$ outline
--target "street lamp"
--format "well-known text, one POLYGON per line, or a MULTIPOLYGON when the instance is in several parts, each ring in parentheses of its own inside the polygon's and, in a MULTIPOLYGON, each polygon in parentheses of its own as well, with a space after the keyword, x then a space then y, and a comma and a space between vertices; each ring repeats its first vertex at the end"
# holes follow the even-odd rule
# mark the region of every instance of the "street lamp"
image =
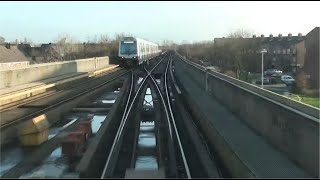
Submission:
POLYGON ((261 87, 263 88, 263 81, 264 77, 263 76, 264 71, 263 68, 264 70, 263 65, 263 53, 266 53, 267 51, 268 50, 265 49, 261 50, 262 56, 262 70, 261 75, 262 73, 261 79, 262 83, 261 81, 262 85, 261 87))
POLYGON ((205 67, 205 74, 206 72, 205 77, 205 91, 208 92, 208 74, 210 70, 208 67, 205 67))

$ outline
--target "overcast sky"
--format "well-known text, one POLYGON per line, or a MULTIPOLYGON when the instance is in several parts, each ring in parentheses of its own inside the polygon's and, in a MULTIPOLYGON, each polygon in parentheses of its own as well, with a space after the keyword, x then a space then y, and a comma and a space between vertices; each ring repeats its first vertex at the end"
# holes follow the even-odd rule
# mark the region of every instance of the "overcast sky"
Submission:
POLYGON ((285 37, 289 32, 296 36, 300 31, 304 36, 315 27, 320 25, 320 2, 286 2, 271 2, 197 2, 123 2, 84 2, 0 2, 1 15, 0 18, 0 36, 6 38, 6 41, 22 40, 26 37, 36 43, 44 43, 53 42, 62 34, 70 34, 72 38, 82 42, 86 41, 96 35, 107 34, 111 37, 116 33, 126 32, 141 38, 147 39, 154 42, 160 43, 164 40, 171 40, 177 43, 181 43, 184 39, 190 42, 208 40, 212 40, 217 37, 222 37, 239 28, 247 29, 252 31, 259 35, 263 34, 268 37, 270 33, 276 36, 281 32, 285 37))

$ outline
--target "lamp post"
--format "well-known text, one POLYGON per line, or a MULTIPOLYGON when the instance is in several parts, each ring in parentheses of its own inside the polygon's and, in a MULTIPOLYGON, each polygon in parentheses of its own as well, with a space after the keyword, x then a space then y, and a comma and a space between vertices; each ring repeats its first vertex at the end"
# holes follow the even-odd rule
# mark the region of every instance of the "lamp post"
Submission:
POLYGON ((206 72, 205 77, 205 91, 208 92, 208 75, 209 69, 207 66, 205 69, 205 74, 206 72))
POLYGON ((261 50, 262 56, 262 70, 261 75, 262 73, 261 79, 262 83, 261 81, 262 85, 261 87, 263 88, 263 82, 264 76, 263 75, 264 71, 263 62, 263 53, 266 53, 267 52, 266 49, 262 49, 264 50, 261 50))

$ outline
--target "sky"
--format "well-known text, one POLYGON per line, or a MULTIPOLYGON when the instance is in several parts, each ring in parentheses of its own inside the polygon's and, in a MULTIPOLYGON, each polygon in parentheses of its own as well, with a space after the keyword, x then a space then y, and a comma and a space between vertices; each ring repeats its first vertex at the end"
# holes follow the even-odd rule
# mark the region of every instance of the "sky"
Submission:
POLYGON ((22 1, 18 2, 2 1, 0 3, 1 14, 0 19, 0 36, 4 37, 7 41, 14 41, 18 39, 22 41, 26 38, 31 40, 35 43, 44 43, 53 42, 63 35, 68 34, 75 40, 81 42, 85 42, 101 35, 108 35, 112 38, 115 33, 128 33, 141 38, 158 43, 162 43, 165 39, 177 43, 186 42, 209 41, 221 37, 227 36, 227 34, 240 28, 249 30, 258 35, 264 34, 266 37, 270 34, 277 36, 280 32, 284 37, 291 33, 296 36, 300 31, 304 36, 315 27, 320 27, 320 2, 311 1, 307 2, 303 1, 299 2, 277 1, 257 2, 219 1, 215 2, 206 1, 202 2, 196 1, 191 2, 171 1, 152 1, 148 2, 138 1, 134 2, 128 1, 115 2, 117 1, 92 1, 66 2, 52 1, 36 2, 31 1, 27 2, 22 1))

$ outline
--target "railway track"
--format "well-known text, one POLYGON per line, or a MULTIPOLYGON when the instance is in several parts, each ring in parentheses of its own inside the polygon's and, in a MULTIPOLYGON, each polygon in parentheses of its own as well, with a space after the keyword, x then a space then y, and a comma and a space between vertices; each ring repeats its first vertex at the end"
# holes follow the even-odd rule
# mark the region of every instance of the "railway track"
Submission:
MULTIPOLYGON (((111 72, 120 72, 111 78, 106 81, 102 81, 102 78, 107 75, 110 75, 110 71, 109 73, 104 73, 99 75, 99 78, 96 78, 92 80, 88 80, 76 85, 53 93, 48 95, 47 94, 43 96, 39 97, 37 97, 26 102, 23 102, 23 104, 14 105, 14 107, 19 108, 27 108, 32 106, 27 106, 26 103, 29 103, 34 102, 37 100, 44 100, 44 99, 56 96, 62 96, 65 98, 56 99, 51 103, 48 104, 50 105, 39 106, 35 106, 33 107, 38 107, 36 110, 29 112, 26 114, 9 121, 10 122, 5 122, 5 116, 2 116, 0 130, 2 130, 6 128, 21 122, 32 119, 33 118, 45 113, 50 110, 68 102, 72 101, 88 93, 98 89, 104 86, 109 83, 114 81, 124 76, 130 72, 130 71, 126 70, 122 70, 122 68, 118 68, 118 69, 111 72), (70 93, 71 92, 75 89, 75 90, 86 87, 90 83, 94 84, 91 88, 78 92, 74 93, 70 93), (69 92, 70 94, 67 94, 68 90, 69 92)), ((0 112, 0 113, 4 113, 4 111, 0 112)))
POLYGON ((183 148, 176 125, 175 120, 171 106, 171 102, 167 76, 169 75, 169 69, 172 58, 170 54, 166 54, 166 56, 162 59, 150 70, 144 67, 145 77, 141 82, 133 97, 133 83, 132 83, 122 119, 111 149, 100 178, 108 178, 113 177, 118 178, 125 177, 129 178, 142 177, 158 177, 186 178, 190 179, 191 175, 183 148), (159 65, 165 63, 165 71, 163 89, 163 93, 158 83, 152 73, 159 65), (139 161, 151 154, 154 156, 154 167, 140 168, 139 161), (152 94, 153 99, 151 100, 152 104, 149 101, 149 106, 142 105, 145 101, 142 92, 146 92, 146 96, 152 94), (150 139, 150 137, 155 137, 151 144, 142 146, 144 140, 150 139), (154 127, 153 131, 143 131, 146 127, 150 128, 150 124, 154 127), (134 115, 132 112, 139 112, 134 115), (147 117, 142 114, 149 114, 147 117), (156 113, 160 111, 164 113, 156 113))
MULTIPOLYGON (((116 68, 97 74, 94 71, 94 78, 93 75, 88 75, 86 79, 82 80, 82 78, 71 82, 67 82, 66 84, 72 84, 69 86, 65 87, 67 85, 59 85, 59 88, 54 86, 55 82, 48 85, 42 86, 40 85, 25 89, 14 91, 6 94, 2 94, 1 97, 4 97, 17 94, 22 94, 26 92, 27 91, 33 92, 35 88, 36 89, 41 89, 45 88, 45 92, 36 95, 32 95, 32 96, 27 98, 15 101, 10 103, 2 104, 0 107, 0 113, 6 111, 10 109, 17 108, 25 104, 29 103, 46 98, 50 96, 56 95, 60 93, 63 93, 63 91, 81 86, 82 85, 86 84, 91 81, 102 77, 113 73, 117 71, 119 71, 123 69, 124 68, 116 67, 116 68), (49 87, 47 86, 51 86, 50 88, 46 88, 44 87, 49 87), (61 88, 61 86, 64 86, 64 88, 61 88)), ((71 79, 78 77, 76 75, 69 77, 66 79, 58 80, 63 82, 64 81, 68 80, 68 78, 72 78, 71 79)))
MULTIPOLYGON (((167 78, 169 74, 168 69, 169 71, 169 65, 172 64, 172 55, 171 55, 166 67, 164 79, 165 93, 166 98, 167 102, 168 109, 170 113, 171 122, 173 126, 174 130, 174 132, 178 148, 180 152, 179 154, 178 152, 178 156, 180 155, 182 156, 178 159, 181 161, 178 161, 180 165, 178 166, 179 168, 180 173, 186 173, 186 176, 182 176, 182 177, 190 179, 191 177, 189 168, 184 151, 183 146, 182 146, 178 130, 176 124, 172 109, 171 104, 171 100, 169 90, 169 85, 168 78, 167 78)), ((161 94, 159 88, 157 88, 159 93, 161 94)), ((155 82, 153 78, 152 77, 154 83, 155 82)), ((163 101, 165 101, 164 99, 163 101)))
POLYGON ((15 123, 23 121, 44 113, 59 106, 98 89, 111 82, 125 75, 130 75, 126 81, 132 83, 126 85, 123 97, 113 109, 122 109, 120 114, 111 119, 113 112, 110 113, 109 123, 105 124, 98 135, 99 143, 105 140, 109 147, 105 148, 99 145, 92 148, 88 149, 88 156, 82 159, 85 167, 87 157, 91 157, 92 151, 96 153, 103 153, 100 149, 104 149, 106 155, 98 155, 93 157, 101 157, 101 163, 96 162, 95 164, 100 164, 95 171, 86 172, 82 169, 77 173, 98 173, 99 178, 190 178, 222 177, 216 171, 213 160, 205 146, 194 125, 186 110, 182 110, 181 103, 178 106, 178 98, 174 96, 182 94, 174 79, 172 69, 172 53, 165 53, 159 61, 150 61, 150 65, 142 68, 129 70, 104 82, 82 92, 35 111, 31 114, 24 116, 19 119, 15 123), (137 82, 137 75, 141 77, 143 73, 143 79, 137 82), (189 125, 185 125, 184 121, 189 118, 189 125), (184 112, 183 116, 178 111, 184 112))
POLYGON ((126 104, 124 112, 121 120, 120 125, 117 132, 113 143, 109 154, 102 173, 101 175, 101 179, 109 175, 106 174, 110 174, 110 167, 109 167, 112 161, 115 161, 111 159, 115 153, 117 153, 116 149, 118 149, 121 144, 122 143, 119 143, 123 136, 124 132, 125 131, 123 131, 129 116, 131 110, 136 102, 136 100, 138 96, 139 93, 140 95, 143 86, 145 85, 146 81, 150 75, 150 71, 151 72, 163 61, 165 57, 163 57, 149 72, 148 71, 146 75, 140 83, 140 84, 134 95, 133 94, 134 89, 133 72, 132 73, 132 77, 129 94, 126 104), (130 103, 130 107, 129 105, 130 103))

